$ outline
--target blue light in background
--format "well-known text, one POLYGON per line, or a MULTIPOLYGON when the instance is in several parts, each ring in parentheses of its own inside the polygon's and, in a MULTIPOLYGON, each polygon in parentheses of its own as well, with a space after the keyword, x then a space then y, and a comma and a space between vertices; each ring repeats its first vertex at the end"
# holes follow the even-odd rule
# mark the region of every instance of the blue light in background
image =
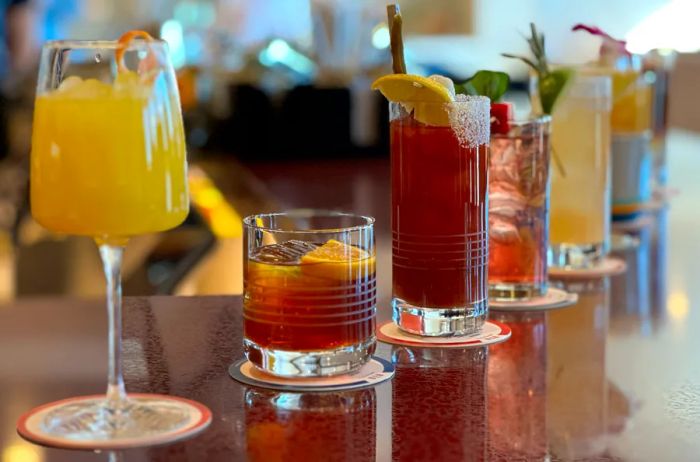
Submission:
POLYGON ((383 23, 377 26, 376 26, 372 33, 372 45, 377 49, 387 49, 390 45, 390 35, 389 30, 386 24, 383 23))
POLYGON ((178 3, 174 9, 174 18, 180 22, 185 28, 191 27, 206 28, 212 25, 216 18, 215 6, 210 2, 206 2, 186 0, 178 3))
POLYGON ((172 19, 166 21, 162 24, 160 34, 161 38, 167 42, 169 47, 172 62, 175 69, 180 68, 186 64, 186 55, 184 41, 184 36, 182 24, 176 20, 172 19))
POLYGON ((307 76, 311 76, 315 74, 316 70, 315 64, 308 58, 295 50, 285 41, 281 39, 275 39, 270 42, 268 46, 259 53, 258 57, 261 64, 269 67, 277 63, 283 64, 298 73, 307 76))

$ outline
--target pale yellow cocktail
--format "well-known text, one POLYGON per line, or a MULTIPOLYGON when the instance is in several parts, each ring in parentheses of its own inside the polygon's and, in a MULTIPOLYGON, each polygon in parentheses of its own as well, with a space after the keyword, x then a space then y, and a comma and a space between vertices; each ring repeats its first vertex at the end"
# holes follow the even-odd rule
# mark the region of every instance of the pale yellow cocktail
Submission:
POLYGON ((579 73, 556 105, 552 115, 552 150, 560 161, 562 168, 551 167, 550 247, 552 258, 551 265, 569 267, 585 267, 593 264, 607 253, 609 236, 610 216, 610 133, 611 87, 610 77, 584 75, 579 73))

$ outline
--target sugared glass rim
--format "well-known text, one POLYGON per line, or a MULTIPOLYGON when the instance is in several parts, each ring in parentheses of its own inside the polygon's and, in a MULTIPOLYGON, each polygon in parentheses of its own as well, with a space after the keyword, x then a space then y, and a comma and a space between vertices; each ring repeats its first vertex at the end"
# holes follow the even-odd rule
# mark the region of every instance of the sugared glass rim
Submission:
MULTIPOLYGON (((122 45, 116 40, 82 40, 68 39, 66 40, 49 40, 43 43, 43 48, 56 49, 56 48, 77 49, 117 49, 122 45)), ((146 40, 137 38, 127 43, 129 48, 135 45, 143 46, 147 44, 152 45, 164 46, 168 43, 162 39, 154 38, 151 40, 146 40)))
POLYGON ((258 230, 273 232, 281 232, 301 234, 336 233, 358 231, 372 228, 375 222, 373 217, 350 213, 330 210, 302 208, 304 209, 294 209, 286 211, 256 214, 250 215, 244 218, 243 222, 246 227, 258 230), (274 217, 301 218, 326 217, 346 217, 359 220, 365 223, 347 227, 329 228, 299 229, 285 229, 276 227, 261 225, 255 222, 257 218, 271 218, 274 217))
POLYGON ((396 101, 388 101, 389 105, 396 105, 401 106, 407 104, 416 105, 449 106, 466 106, 490 103, 490 99, 488 97, 481 95, 463 95, 466 96, 466 100, 442 101, 426 101, 418 100, 396 101))

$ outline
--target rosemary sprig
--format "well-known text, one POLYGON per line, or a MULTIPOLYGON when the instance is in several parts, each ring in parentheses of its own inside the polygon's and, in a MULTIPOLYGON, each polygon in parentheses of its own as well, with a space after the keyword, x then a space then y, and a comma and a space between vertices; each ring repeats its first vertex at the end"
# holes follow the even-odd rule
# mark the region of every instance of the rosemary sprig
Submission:
MULTIPOLYGON (((558 98, 571 80, 574 73, 572 68, 566 68, 550 69, 546 56, 545 47, 545 39, 544 34, 538 32, 534 23, 530 23, 530 28, 531 36, 526 38, 533 58, 517 55, 503 53, 502 56, 509 58, 519 59, 530 67, 537 73, 538 79, 538 89, 539 97, 542 108, 543 114, 552 114, 553 110, 558 98)), ((565 178, 566 172, 562 163, 554 149, 552 149, 552 156, 559 171, 565 178)))

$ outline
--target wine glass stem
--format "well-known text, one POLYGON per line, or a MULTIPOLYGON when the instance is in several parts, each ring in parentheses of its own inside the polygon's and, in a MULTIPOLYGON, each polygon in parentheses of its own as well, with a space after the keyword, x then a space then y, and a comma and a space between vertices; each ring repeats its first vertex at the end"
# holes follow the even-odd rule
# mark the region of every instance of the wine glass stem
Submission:
POLYGON ((110 409, 115 410, 122 408, 126 401, 126 393, 122 373, 122 363, 121 359, 122 349, 122 316, 121 269, 124 247, 100 243, 99 248, 107 284, 108 332, 108 375, 107 404, 110 409))

